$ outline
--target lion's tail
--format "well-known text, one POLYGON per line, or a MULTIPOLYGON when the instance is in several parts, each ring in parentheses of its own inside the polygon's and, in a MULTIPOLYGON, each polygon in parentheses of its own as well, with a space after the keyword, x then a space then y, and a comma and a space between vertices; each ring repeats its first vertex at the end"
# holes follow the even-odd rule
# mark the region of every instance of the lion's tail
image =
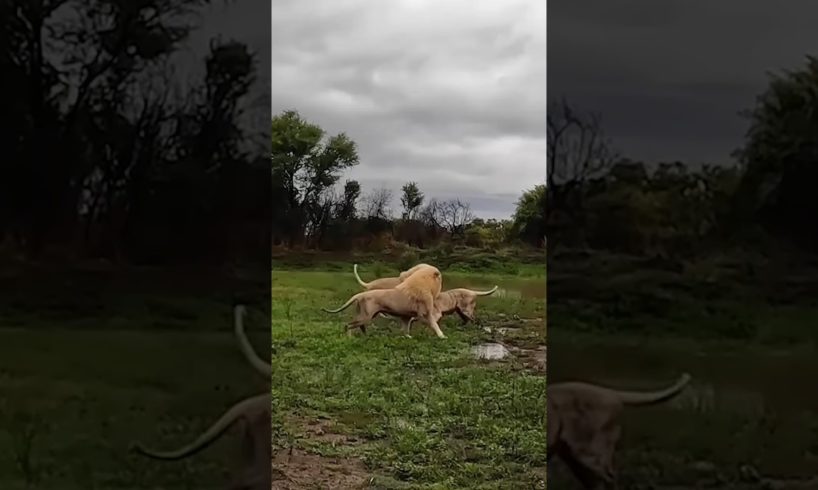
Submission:
POLYGON ((369 283, 367 283, 362 280, 358 274, 357 268, 357 264, 354 264, 353 269, 354 275, 356 279, 356 280, 362 287, 367 288, 369 287, 369 283))
MULTIPOLYGON (((139 444, 132 445, 132 451, 137 453, 155 459, 168 460, 177 460, 185 458, 199 452, 213 443, 242 416, 247 411, 249 406, 259 402, 258 397, 254 397, 242 401, 236 404, 226 412, 213 424, 194 441, 188 445, 177 450, 165 452, 157 452, 146 449, 139 444)), ((269 399, 269 395, 262 395, 265 399, 269 399)))
POLYGON ((271 378, 271 365, 265 362, 256 354, 245 333, 243 319, 246 313, 246 307, 243 305, 236 305, 234 308, 234 331, 241 350, 247 360, 259 373, 268 378, 271 378))
POLYGON ((496 284, 491 290, 485 291, 471 291, 477 296, 487 296, 492 294, 497 291, 498 287, 499 288, 496 284))
POLYGON ((334 310, 327 309, 322 307, 322 310, 328 313, 337 313, 344 310, 357 300, 360 294, 360 293, 351 297, 348 301, 338 308, 334 310))
POLYGON ((691 376, 687 373, 683 373, 673 385, 665 389, 652 392, 636 392, 613 390, 617 395, 624 405, 651 405, 663 402, 673 398, 679 394, 691 380, 691 376))

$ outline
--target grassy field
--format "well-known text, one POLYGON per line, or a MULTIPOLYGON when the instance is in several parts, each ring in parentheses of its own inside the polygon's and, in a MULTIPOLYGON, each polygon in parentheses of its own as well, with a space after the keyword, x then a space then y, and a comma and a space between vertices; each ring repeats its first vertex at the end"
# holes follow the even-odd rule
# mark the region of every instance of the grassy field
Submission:
MULTIPOLYGON (((805 262, 754 261, 744 257, 722 257, 686 263, 601 255, 566 258, 550 267, 549 290, 549 382, 579 379, 626 389, 652 389, 667 385, 682 372, 691 372, 694 381, 680 397, 662 406, 627 409, 623 419, 624 434, 617 454, 621 488, 769 488, 764 482, 783 483, 809 479, 818 474, 818 395, 811 382, 818 374, 816 349, 818 312, 818 270, 805 262)), ((574 488, 572 480, 558 463, 549 471, 549 481, 561 487, 574 488)))
MULTIPOLYGON (((422 324, 413 325, 413 338, 402 337, 397 322, 380 318, 366 335, 345 336, 343 326, 353 312, 347 311, 333 315, 322 312, 319 307, 338 305, 360 290, 351 273, 352 261, 330 260, 321 263, 304 261, 300 268, 291 262, 273 271, 273 441, 279 488, 383 488, 444 489, 545 488, 545 396, 544 351, 536 349, 545 344, 544 277, 533 267, 502 268, 486 273, 465 272, 469 267, 444 268, 444 289, 456 287, 489 288, 496 284, 503 288, 493 296, 480 299, 477 310, 480 325, 461 326, 456 316, 447 318, 440 324, 448 339, 438 339, 422 324), (474 346, 490 341, 504 342, 514 354, 503 361, 477 360, 471 351, 474 346)), ((358 259, 362 276, 367 279, 396 273, 400 267, 358 259)))
MULTIPOLYGON (((520 257, 513 251, 476 252, 456 249, 439 255, 342 257, 292 255, 274 266, 271 292, 249 304, 258 304, 272 294, 272 319, 252 309, 247 328, 259 353, 265 350, 272 321, 274 471, 278 488, 538 488, 545 475, 545 377, 542 371, 545 337, 544 276, 536 256, 520 257), (444 261, 444 288, 501 286, 499 294, 479 300, 477 314, 481 324, 463 326, 452 316, 441 324, 449 339, 436 339, 422 323, 415 326, 411 340, 401 336, 395 322, 380 318, 365 336, 346 337, 342 327, 353 313, 325 314, 319 307, 339 305, 359 289, 350 272, 356 260, 364 280, 391 274, 413 260, 444 261), (477 361, 470 349, 485 342, 503 342, 513 354, 504 361, 477 361)), ((818 376, 818 266, 801 263, 758 263, 738 256, 686 263, 599 255, 565 258, 551 266, 549 282, 549 381, 580 379, 628 389, 656 388, 687 370, 694 381, 680 397, 663 406, 626 410, 618 459, 621 488, 766 488, 762 480, 793 481, 818 475, 818 394, 812 381, 818 376)), ((23 271, 4 266, 0 273, 0 488, 124 489, 129 488, 206 489, 223 485, 238 445, 231 434, 194 458, 174 463, 157 463, 128 454, 128 445, 137 439, 157 448, 174 448, 189 441, 236 401, 266 388, 238 352, 231 331, 230 296, 244 285, 220 283, 186 272, 167 277, 154 271, 23 271)), ((552 488, 576 488, 559 464, 548 470, 552 488)))
MULTIPOLYGON (((306 488, 477 488, 535 488, 544 478, 544 375, 537 346, 544 343, 543 279, 532 264, 495 267, 486 276, 469 272, 470 263, 454 264, 446 285, 490 286, 497 283, 504 291, 479 303, 477 314, 483 325, 462 327, 450 318, 442 324, 449 338, 441 342, 418 325, 413 339, 402 338, 391 323, 383 320, 364 337, 343 336, 344 315, 329 316, 319 311, 320 305, 337 304, 358 289, 350 274, 351 262, 333 259, 309 269, 276 270, 273 274, 273 392, 274 466, 290 478, 277 480, 279 487, 306 488), (519 348, 511 359, 490 363, 472 358, 470 347, 493 339, 519 348)), ((270 295, 268 288, 257 298, 259 284, 232 282, 211 271, 186 270, 118 269, 107 265, 58 268, 4 262, 0 274, 0 489, 126 489, 161 488, 170 490, 222 488, 236 458, 239 443, 232 432, 198 455, 179 462, 155 462, 128 453, 129 446, 137 440, 157 449, 171 449, 188 443, 236 401, 268 389, 241 357, 232 334, 230 303, 235 293, 250 289, 249 305, 261 305, 270 295)), ((252 308, 246 326, 258 352, 265 352, 271 319, 252 308)), ((368 277, 390 273, 390 262, 361 262, 361 273, 368 277)))
MULTIPOLYGON (((0 489, 136 489, 159 488, 177 490, 223 488, 239 447, 232 433, 198 455, 179 462, 156 462, 128 453, 129 445, 137 440, 156 449, 173 449, 191 441, 237 400, 268 390, 269 383, 257 377, 238 351, 232 332, 231 296, 224 290, 241 290, 241 285, 225 284, 224 288, 210 278, 192 276, 187 272, 166 273, 148 270, 53 269, 2 267, 0 317, 0 489)), ((247 325, 252 340, 260 352, 266 348, 268 318, 252 311, 247 325)))

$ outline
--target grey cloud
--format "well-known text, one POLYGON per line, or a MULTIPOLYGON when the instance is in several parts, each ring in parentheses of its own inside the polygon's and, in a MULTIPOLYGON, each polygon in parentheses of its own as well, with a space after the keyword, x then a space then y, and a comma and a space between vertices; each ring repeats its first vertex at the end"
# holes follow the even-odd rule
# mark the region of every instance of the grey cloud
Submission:
POLYGON ((803 62, 804 55, 815 49, 814 20, 818 4, 802 1, 773 4, 769 2, 730 0, 716 2, 671 0, 660 2, 641 0, 607 2, 585 1, 550 3, 549 42, 549 95, 564 95, 583 107, 601 112, 607 131, 621 150, 629 156, 649 160, 728 161, 730 152, 740 145, 747 124, 737 113, 752 106, 755 96, 765 89, 768 71, 797 66, 803 62))
POLYGON ((462 0, 445 2, 353 0, 323 2, 283 2, 274 6, 271 80, 273 112, 294 108, 332 133, 347 132, 358 144, 362 162, 346 177, 359 179, 365 187, 387 186, 396 192, 405 181, 416 181, 429 197, 468 199, 480 214, 509 216, 520 193, 545 178, 545 4, 537 0, 473 3, 462 0))

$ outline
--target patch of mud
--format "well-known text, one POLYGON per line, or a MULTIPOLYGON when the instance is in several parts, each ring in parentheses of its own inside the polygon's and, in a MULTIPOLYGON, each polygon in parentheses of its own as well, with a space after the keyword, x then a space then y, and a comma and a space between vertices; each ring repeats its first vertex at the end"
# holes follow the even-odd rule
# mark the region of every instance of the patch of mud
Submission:
POLYGON ((362 461, 354 458, 344 458, 328 457, 312 454, 299 449, 281 450, 274 455, 272 463, 273 479, 271 489, 282 490, 296 490, 322 488, 331 489, 346 489, 363 488, 372 480, 362 461))
POLYGON ((345 434, 338 433, 334 426, 334 422, 325 418, 300 418, 292 417, 288 419, 291 425, 302 428, 303 433, 303 437, 309 440, 329 444, 333 446, 345 445, 344 446, 359 444, 360 440, 354 436, 345 434))
POLYGON ((517 353, 518 356, 523 362, 526 367, 539 372, 545 373, 547 362, 547 349, 545 345, 537 347, 536 349, 520 349, 517 353))
POLYGON ((509 319, 502 314, 499 314, 500 319, 495 321, 489 321, 488 324, 481 325, 483 331, 488 334, 502 336, 513 342, 531 340, 540 343, 544 337, 544 321, 540 318, 521 318, 516 315, 509 319))

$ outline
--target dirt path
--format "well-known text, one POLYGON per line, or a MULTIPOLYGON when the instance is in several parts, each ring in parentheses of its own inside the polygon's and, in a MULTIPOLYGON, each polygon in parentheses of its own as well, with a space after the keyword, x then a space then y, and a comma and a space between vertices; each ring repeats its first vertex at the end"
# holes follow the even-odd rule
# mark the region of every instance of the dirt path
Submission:
MULTIPOLYGON (((334 488, 365 488, 371 478, 370 473, 360 459, 347 457, 327 457, 296 448, 280 450, 274 454, 272 464, 273 477, 272 490, 290 490, 334 488)), ((289 423, 301 428, 304 438, 340 446, 347 446, 361 443, 358 439, 346 435, 333 432, 331 420, 322 419, 290 418, 289 423)))
POLYGON ((284 449, 275 454, 273 458, 273 479, 271 489, 280 490, 295 490, 324 488, 331 489, 346 489, 363 488, 370 480, 367 470, 361 461, 353 458, 332 458, 309 453, 303 450, 297 449, 288 450, 284 449))

